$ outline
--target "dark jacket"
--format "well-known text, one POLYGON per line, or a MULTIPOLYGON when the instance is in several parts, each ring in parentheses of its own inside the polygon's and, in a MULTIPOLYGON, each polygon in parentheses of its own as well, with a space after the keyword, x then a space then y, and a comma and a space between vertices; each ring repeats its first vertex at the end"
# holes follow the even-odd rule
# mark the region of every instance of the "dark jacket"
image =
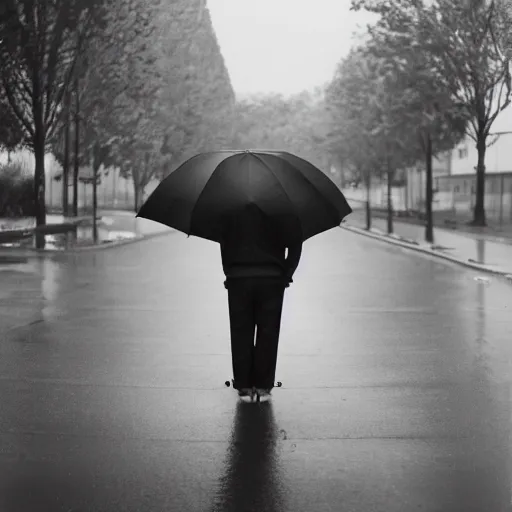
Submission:
POLYGON ((292 282, 292 277, 299 263, 302 250, 302 242, 288 248, 288 255, 285 254, 287 248, 278 232, 271 222, 255 207, 248 207, 241 213, 231 218, 225 222, 224 233, 220 244, 223 269, 227 278, 263 276, 284 277, 287 283, 292 282))

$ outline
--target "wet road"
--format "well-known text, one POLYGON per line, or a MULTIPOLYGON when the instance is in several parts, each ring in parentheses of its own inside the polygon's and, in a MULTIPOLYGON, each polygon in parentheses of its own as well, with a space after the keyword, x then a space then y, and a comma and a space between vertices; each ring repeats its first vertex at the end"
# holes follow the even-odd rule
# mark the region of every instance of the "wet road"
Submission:
POLYGON ((227 304, 218 246, 177 233, 105 251, 39 260, 0 262, 0 511, 5 512, 51 511, 56 512, 150 511, 387 512, 498 512, 511 510, 511 424, 512 286, 493 278, 487 283, 477 280, 477 273, 338 229, 308 241, 293 285, 286 292, 277 378, 284 383, 268 404, 240 404, 234 391, 222 384, 231 377, 227 304))

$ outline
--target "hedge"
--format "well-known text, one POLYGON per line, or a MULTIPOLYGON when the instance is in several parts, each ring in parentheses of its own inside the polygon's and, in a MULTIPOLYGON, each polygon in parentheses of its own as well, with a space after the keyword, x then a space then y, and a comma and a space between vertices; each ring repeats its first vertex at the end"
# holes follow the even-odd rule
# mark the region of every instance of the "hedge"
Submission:
POLYGON ((22 217, 35 215, 34 187, 32 177, 26 175, 20 164, 14 163, 9 164, 0 165, 0 217, 22 217))

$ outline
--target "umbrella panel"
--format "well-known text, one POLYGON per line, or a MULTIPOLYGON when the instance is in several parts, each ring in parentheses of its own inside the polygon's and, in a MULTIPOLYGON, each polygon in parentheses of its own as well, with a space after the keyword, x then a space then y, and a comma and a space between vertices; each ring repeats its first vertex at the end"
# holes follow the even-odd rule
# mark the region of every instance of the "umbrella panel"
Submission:
POLYGON ((212 240, 219 240, 221 231, 227 217, 243 210, 247 205, 254 204, 268 217, 270 217, 280 231, 289 238, 297 239, 302 236, 300 226, 295 208, 276 176, 263 164, 250 154, 241 154, 224 161, 219 165, 202 192, 192 213, 191 224, 191 234, 212 240))
POLYGON ((149 219, 179 230, 188 233, 190 229, 190 216, 199 196, 218 165, 233 153, 202 153, 188 160, 174 171, 162 181, 149 197, 139 211, 137 216, 149 219))

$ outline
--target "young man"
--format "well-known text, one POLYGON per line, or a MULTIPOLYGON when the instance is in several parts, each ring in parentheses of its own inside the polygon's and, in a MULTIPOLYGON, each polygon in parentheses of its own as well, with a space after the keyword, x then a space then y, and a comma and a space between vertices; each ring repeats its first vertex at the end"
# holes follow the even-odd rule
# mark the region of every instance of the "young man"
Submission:
POLYGON ((279 233, 256 205, 250 205, 226 221, 221 247, 223 269, 227 279, 224 284, 228 291, 234 385, 240 396, 252 395, 254 388, 260 396, 268 395, 274 386, 282 308, 285 288, 292 282, 293 275, 299 263, 302 250, 302 243, 298 243, 288 248, 288 254, 285 258, 286 246, 279 233))

